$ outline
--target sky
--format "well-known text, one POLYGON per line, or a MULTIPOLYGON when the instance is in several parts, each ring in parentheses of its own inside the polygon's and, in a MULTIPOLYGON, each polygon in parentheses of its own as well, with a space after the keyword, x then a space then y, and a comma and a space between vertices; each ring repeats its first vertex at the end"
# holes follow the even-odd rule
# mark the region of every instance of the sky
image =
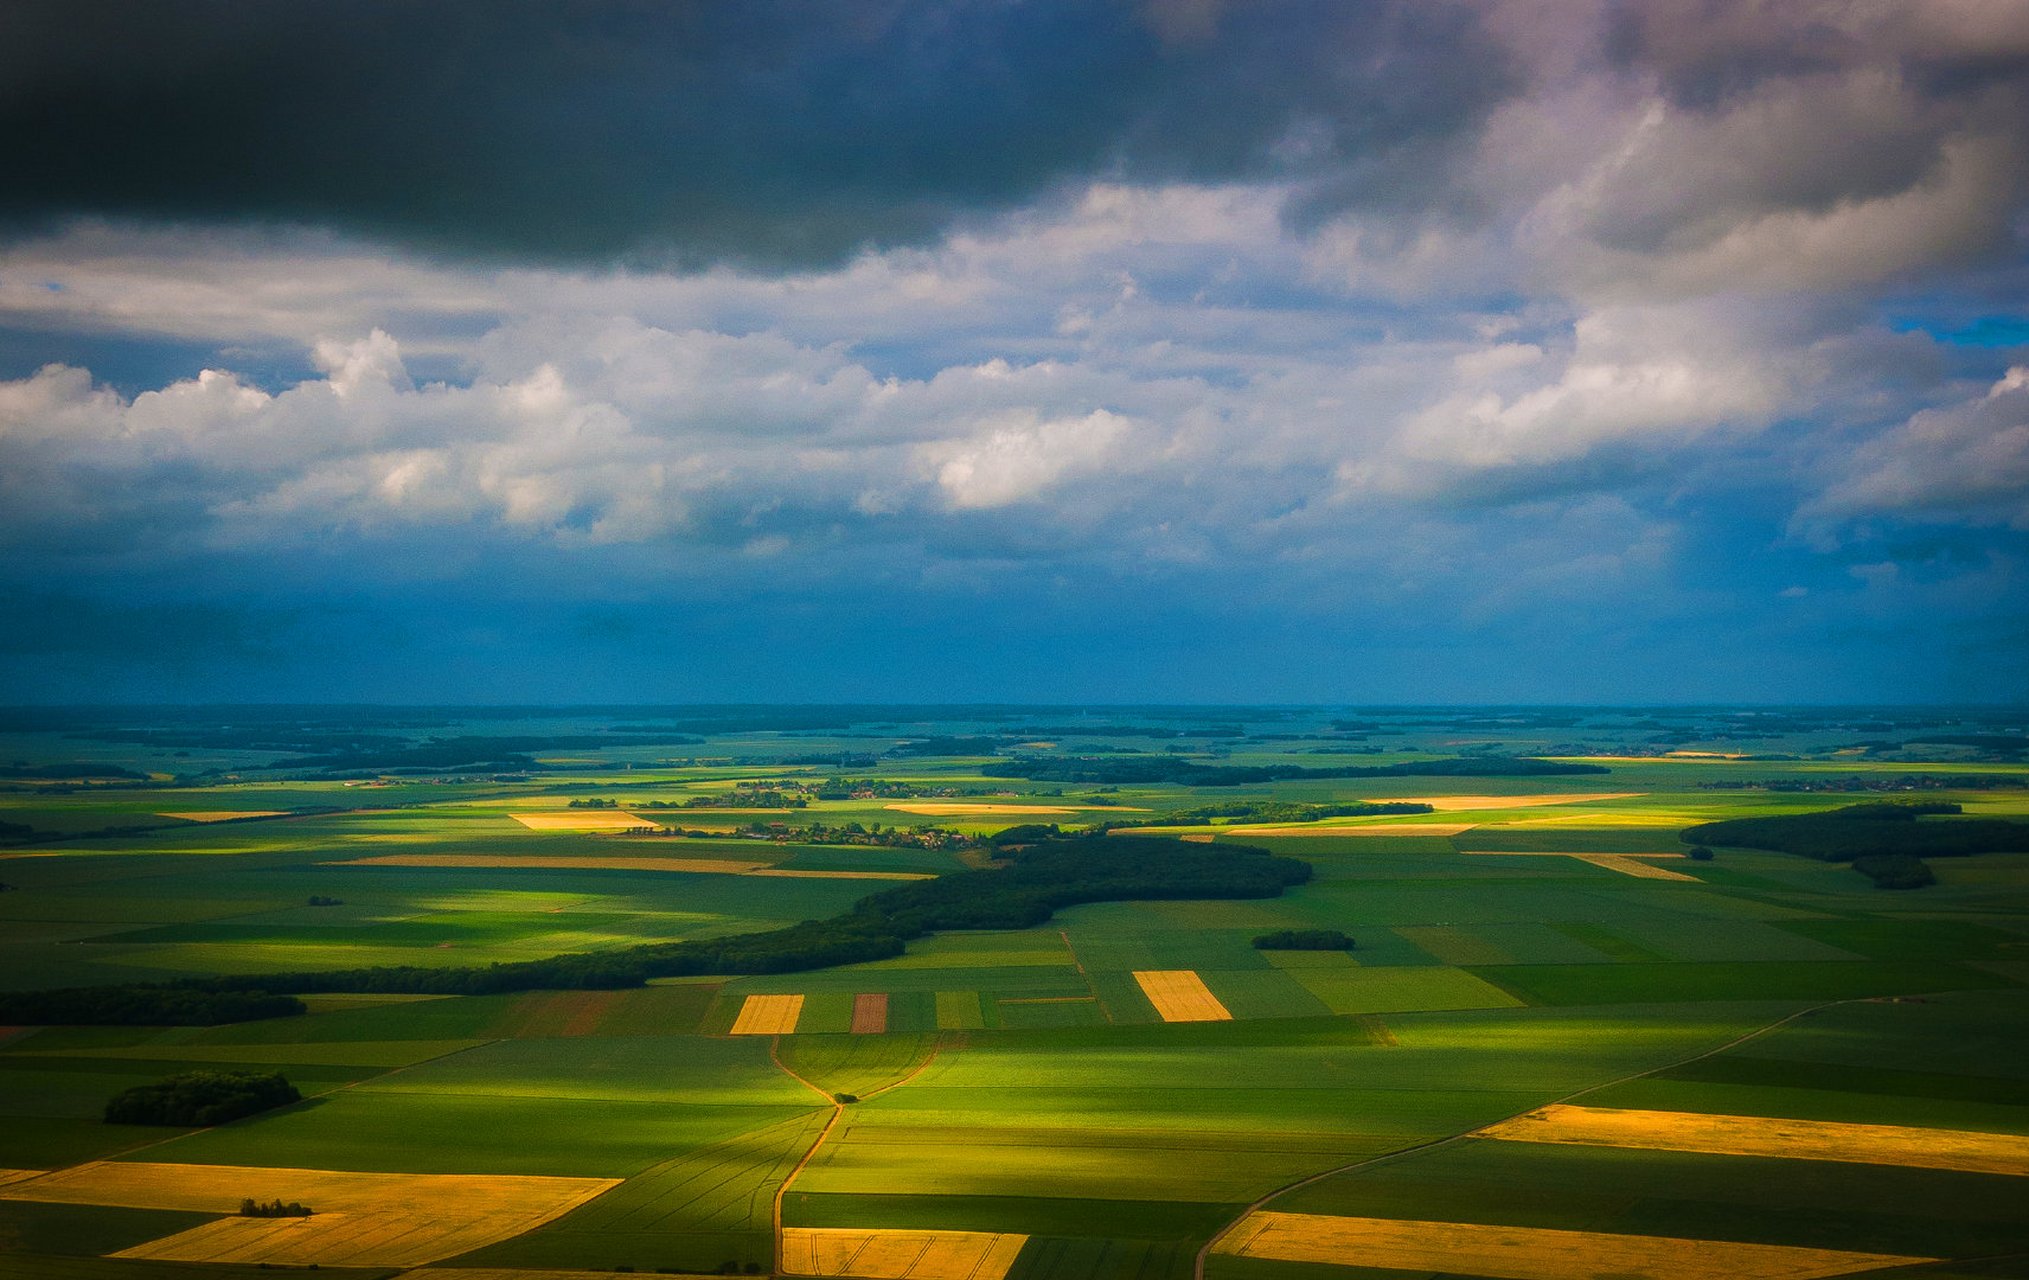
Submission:
POLYGON ((92 0, 9 0, 0 31, 0 701, 2023 702, 2029 692, 2029 8, 2012 0, 1145 0, 291 0, 92 0))

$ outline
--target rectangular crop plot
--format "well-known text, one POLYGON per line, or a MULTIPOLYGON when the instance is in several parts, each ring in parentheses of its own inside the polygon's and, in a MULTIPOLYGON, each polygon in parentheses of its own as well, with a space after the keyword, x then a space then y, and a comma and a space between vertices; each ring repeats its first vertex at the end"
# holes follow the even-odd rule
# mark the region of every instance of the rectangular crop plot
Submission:
POLYGON ((657 824, 628 812, 617 810, 574 810, 558 812, 519 812, 509 815, 518 823, 531 830, 544 831, 588 831, 642 829, 652 829, 657 824))
POLYGON ((964 1030, 985 1028, 986 1023, 978 991, 962 990, 958 991, 939 991, 935 993, 935 1022, 938 1030, 964 1030))
POLYGON ((2029 1136, 1959 1130, 1726 1115, 1554 1105, 1481 1130, 1476 1136, 1501 1140, 1890 1165, 2029 1177, 2029 1136))
POLYGON ((749 874, 769 866, 763 862, 644 856, 559 856, 471 854, 405 854, 374 856, 323 864, 328 866, 516 870, 613 870, 705 874, 749 874))
POLYGON ((1194 970, 1138 970, 1132 974, 1164 1022, 1215 1021, 1231 1021, 1232 1013, 1211 993, 1194 970))
POLYGON ((298 1200, 314 1209, 312 1217, 288 1219, 228 1217, 119 1252, 117 1257, 189 1262, 345 1266, 413 1266, 456 1255, 528 1231, 619 1185, 615 1179, 530 1176, 426 1175, 135 1162, 88 1164, 0 1188, 0 1198, 230 1214, 243 1198, 298 1200))
POLYGON ((869 1280, 1002 1280, 1029 1238, 1025 1235, 982 1232, 904 1230, 857 1230, 826 1228, 783 1228, 781 1241, 784 1271, 794 1275, 863 1277, 869 1280))
POLYGON ((1288 971, 1290 976, 1307 988, 1335 1014, 1358 1014, 1456 1010, 1515 1007, 1523 1003, 1499 988, 1462 969, 1445 967, 1363 967, 1346 969, 1300 969, 1288 971))
POLYGON ((1424 1273, 1439 1272, 1518 1280, 1566 1280, 1580 1276, 1612 1276, 1619 1280, 1807 1280, 1925 1262, 1933 1259, 1743 1243, 1474 1224, 1260 1212, 1252 1213, 1216 1250, 1235 1256, 1301 1262, 1344 1264, 1354 1259, 1363 1267, 1424 1273))
POLYGON ((887 1029, 889 996, 885 993, 862 993, 855 995, 850 1029, 853 1034, 884 1034, 887 1029))
POLYGON ((785 995, 753 995, 747 996, 731 1030, 733 1035, 768 1035, 794 1033, 806 998, 801 994, 785 995))

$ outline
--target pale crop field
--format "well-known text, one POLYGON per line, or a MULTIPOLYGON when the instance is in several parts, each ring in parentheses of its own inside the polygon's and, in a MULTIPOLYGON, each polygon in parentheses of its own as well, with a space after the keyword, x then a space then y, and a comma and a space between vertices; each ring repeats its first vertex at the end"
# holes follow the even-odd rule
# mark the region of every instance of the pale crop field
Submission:
POLYGON ((2029 1177, 2029 1136, 1975 1131, 1742 1116, 1553 1105, 1478 1131, 1477 1137, 1500 1140, 1889 1165, 2029 1177))
POLYGON ((1453 795, 1404 797, 1398 802, 1426 804, 1441 812, 1512 809, 1556 805, 1593 803, 1637 797, 1643 793, 1538 793, 1522 795, 1453 795))
POLYGON ((1140 970, 1132 974, 1164 1022, 1231 1021, 1232 1014, 1207 988, 1194 970, 1140 970))
POLYGON ((535 1176, 400 1174, 236 1166, 95 1162, 0 1187, 0 1199, 234 1214, 242 1198, 296 1200, 313 1209, 311 1217, 267 1219, 231 1216, 125 1250, 113 1256, 166 1261, 337 1266, 411 1266, 446 1258, 529 1231, 620 1184, 614 1179, 535 1176))
POLYGON ((159 816, 200 823, 207 823, 250 818, 262 818, 288 816, 290 811, 253 811, 210 810, 206 811, 163 812, 159 816))
POLYGON ((1653 865, 1644 859, 1683 858, 1683 854, 1675 852, 1657 852, 1633 854, 1595 853, 1591 852, 1468 850, 1467 856, 1492 857, 1560 857, 1569 858, 1623 874, 1641 878, 1699 883, 1697 877, 1653 865))
POLYGON ((1026 1235, 951 1231, 784 1228, 781 1234, 783 1270, 794 1275, 863 1277, 869 1280, 1002 1280, 1027 1241, 1026 1235))
POLYGON ((1257 1210, 1215 1247, 1217 1252, 1243 1257, 1347 1265, 1425 1273, 1440 1272, 1520 1280, 1572 1280, 1576 1277, 1611 1277, 1615 1280, 1803 1280, 1927 1262, 1934 1259, 1729 1242, 1472 1224, 1296 1214, 1257 1210))
POLYGON ((747 995, 731 1030, 732 1035, 769 1035, 794 1033, 806 999, 803 994, 747 995))
POLYGON ((656 824, 626 811, 614 810, 579 810, 523 813, 516 812, 509 815, 518 823, 532 831, 591 831, 653 828, 656 824))

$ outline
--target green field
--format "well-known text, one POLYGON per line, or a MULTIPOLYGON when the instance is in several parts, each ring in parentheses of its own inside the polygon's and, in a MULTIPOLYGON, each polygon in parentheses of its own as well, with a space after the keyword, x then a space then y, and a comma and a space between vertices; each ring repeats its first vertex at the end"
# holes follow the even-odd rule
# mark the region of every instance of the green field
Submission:
MULTIPOLYGON (((320 779, 261 752, 92 749, 161 777, 105 787, 0 783, 0 818, 36 833, 0 853, 0 991, 393 966, 423 974, 765 931, 840 915, 899 873, 947 875, 995 864, 982 837, 1024 820, 1076 826, 1217 804, 1433 799, 1452 807, 1402 819, 1446 834, 1204 836, 1305 861, 1314 878, 1273 898, 1093 901, 1023 928, 935 931, 893 958, 803 971, 711 973, 613 989, 317 992, 302 1015, 215 1025, 0 1028, 0 1170, 51 1171, 99 1159, 391 1173, 601 1177, 619 1186, 539 1227, 446 1261, 460 1267, 707 1272, 769 1269, 779 1227, 1022 1232, 1014 1280, 1179 1280, 1252 1203, 1279 1211, 1854 1250, 1956 1260, 1922 1275, 2027 1273, 2029 1176, 1742 1155, 1488 1140, 1467 1134, 1550 1104, 2029 1135, 2029 857, 1937 859, 1935 887, 1888 893, 1845 866, 1749 849, 1653 862, 1690 879, 1645 878, 1569 855, 1680 853, 1677 831, 1702 821, 1831 809, 1913 775, 1984 781, 1922 791, 1984 816, 2029 816, 2029 768, 1972 758, 1850 755, 1850 731, 1822 722, 1758 742, 1771 761, 1646 755, 1647 718, 1601 713, 1581 727, 1472 728, 1500 752, 1600 759, 1609 774, 1297 779, 1221 787, 1028 781, 982 773, 997 757, 894 755, 846 770, 854 798, 815 798, 840 768, 786 762, 881 753, 913 739, 1063 725, 1041 712, 1027 720, 869 721, 849 736, 753 729, 679 747, 572 747, 529 775, 320 779), (202 1130, 109 1125, 98 1118, 111 1095, 182 1071, 280 1070, 304 1102, 202 1130), (576 799, 713 834, 696 839, 524 827, 512 815, 600 813, 576 799), (1230 1018, 1166 1023, 1135 973, 1189 969, 1230 1018), (791 1034, 731 1034, 755 997, 802 997, 791 1034), (1350 951, 1257 951, 1256 934, 1337 929, 1357 940, 1350 951), (800 808, 741 811, 722 799, 756 779, 811 792, 800 808), (770 876, 599 865, 640 858, 765 865, 770 876), (456 866, 339 865, 397 855, 479 859, 456 866), (164 814, 266 811, 284 816, 198 823, 164 814), (895 804, 986 807, 910 814, 895 804)), ((267 1272, 102 1258, 217 1215, 10 1198, 0 1171, 0 1276, 142 1280, 267 1272)), ((1322 714, 1278 710, 1214 741, 1104 732, 1050 737, 1124 761, 1175 749, 1217 767, 1396 763, 1446 756, 1463 730, 1433 713, 1361 713, 1388 728, 1363 755, 1316 749, 1364 739, 1322 714)), ((1405 1275, 1213 1252, 1204 1261, 1215 1280, 1405 1275)), ((86 759, 55 732, 0 734, 10 759, 86 759)), ((1683 716, 1700 749, 1727 750, 1726 718, 1683 716)), ((528 723, 577 742, 604 720, 538 717, 528 723)), ((1205 722, 1170 708, 1177 735, 1205 722)))

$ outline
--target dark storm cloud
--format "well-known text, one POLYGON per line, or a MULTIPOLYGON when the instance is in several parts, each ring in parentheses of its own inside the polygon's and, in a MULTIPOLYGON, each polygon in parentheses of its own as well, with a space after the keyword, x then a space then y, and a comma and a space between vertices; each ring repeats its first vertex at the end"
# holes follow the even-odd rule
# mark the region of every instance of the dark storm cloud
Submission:
POLYGON ((1242 21, 1161 22, 1137 6, 1106 2, 646 3, 624 0, 121 0, 18 0, 0 12, 0 215, 20 227, 87 213, 155 220, 301 222, 462 252, 592 259, 630 252, 671 259, 803 264, 835 260, 861 246, 925 241, 965 212, 1006 208, 1061 180, 1101 173, 1132 179, 1244 177, 1374 155, 1468 127, 1504 90, 1503 58, 1464 5, 1342 2, 1249 5, 1242 21))

